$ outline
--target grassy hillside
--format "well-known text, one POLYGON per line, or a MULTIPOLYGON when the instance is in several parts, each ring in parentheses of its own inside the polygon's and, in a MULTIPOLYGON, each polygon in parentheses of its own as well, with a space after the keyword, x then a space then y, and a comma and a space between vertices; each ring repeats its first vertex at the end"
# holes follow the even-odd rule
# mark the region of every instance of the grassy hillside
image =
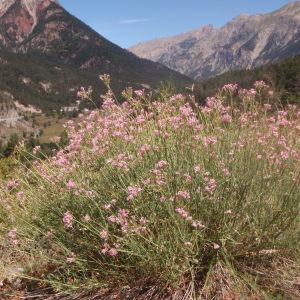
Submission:
MULTIPOLYGON (((54 109, 58 110, 63 106, 67 106, 76 101, 77 97, 76 95, 81 86, 92 86, 94 91, 94 99, 98 104, 100 101, 99 95, 105 91, 104 86, 99 79, 99 73, 96 69, 90 70, 81 70, 74 66, 61 64, 54 59, 50 59, 37 53, 33 54, 16 54, 8 52, 2 49, 0 53, 0 90, 7 91, 14 95, 15 99, 26 105, 30 104, 47 112, 54 109), (46 90, 42 85, 46 84, 46 90), (50 85, 48 90, 47 85, 50 85)), ((142 89, 148 86, 152 88, 156 88, 165 80, 172 80, 172 76, 163 67, 161 76, 153 76, 153 74, 134 73, 129 71, 116 74, 108 69, 107 72, 117 78, 112 84, 116 94, 120 95, 121 91, 127 86, 131 86, 136 89, 142 89)), ((174 82, 179 86, 184 86, 191 81, 186 77, 182 75, 182 82, 178 78, 174 78, 174 82)))
POLYGON ((228 72, 216 77, 200 82, 196 84, 196 94, 202 102, 207 97, 215 94, 220 87, 229 82, 238 83, 240 87, 248 88, 257 80, 263 80, 269 84, 276 92, 278 98, 285 102, 300 103, 300 55, 284 60, 252 70, 241 70, 228 72))
POLYGON ((2 62, 0 70, 0 90, 8 91, 18 100, 23 104, 28 105, 30 104, 45 111, 56 109, 68 105, 76 100, 76 93, 80 86, 85 86, 92 85, 96 91, 101 92, 101 84, 96 74, 69 67, 63 67, 56 63, 37 56, 32 56, 24 54, 15 54, 0 50, 0 56, 5 63, 2 62), (41 83, 51 83, 49 91, 45 91, 41 83), (26 84, 24 80, 29 79, 26 84))
MULTIPOLYGON (((205 299, 299 299, 300 192, 299 163, 300 159, 299 122, 300 111, 298 106, 276 107, 268 102, 268 88, 259 81, 251 91, 238 91, 236 85, 226 85, 216 97, 208 100, 205 106, 198 106, 192 98, 179 95, 159 97, 153 102, 142 92, 131 93, 127 91, 126 102, 120 107, 110 92, 105 96, 103 108, 81 117, 80 123, 67 122, 69 144, 49 158, 41 157, 37 148, 29 155, 36 160, 31 166, 20 164, 11 178, 0 185, 0 273, 3 278, 12 276, 12 271, 17 269, 25 287, 38 289, 40 297, 44 287, 51 287, 46 291, 69 293, 68 299, 91 299, 91 294, 103 299, 205 299)), ((30 296, 29 290, 24 295, 30 296)))

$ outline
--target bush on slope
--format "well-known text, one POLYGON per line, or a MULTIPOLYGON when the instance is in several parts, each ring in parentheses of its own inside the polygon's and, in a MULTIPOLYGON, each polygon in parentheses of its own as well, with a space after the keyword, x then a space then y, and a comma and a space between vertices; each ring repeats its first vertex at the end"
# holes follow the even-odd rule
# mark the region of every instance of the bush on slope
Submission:
MULTIPOLYGON (((216 97, 207 99, 205 106, 201 107, 191 98, 178 95, 150 102, 143 91, 125 90, 124 97, 128 100, 118 107, 111 91, 105 95, 102 109, 83 116, 81 123, 67 122, 69 145, 47 160, 37 160, 32 167, 7 183, 1 193, 2 236, 1 247, 10 253, 11 259, 22 261, 28 276, 34 276, 61 290, 84 288, 142 287, 145 294, 162 299, 168 294, 195 297, 236 297, 256 295, 279 294, 286 296, 299 296, 297 281, 299 246, 299 214, 300 192, 299 172, 300 142, 298 138, 300 129, 300 110, 295 106, 279 109, 269 104, 267 87, 261 82, 257 82, 252 90, 238 90, 235 84, 226 85, 216 97)), ((104 78, 108 86, 110 79, 104 78)), ((83 98, 89 96, 82 91, 83 98)))

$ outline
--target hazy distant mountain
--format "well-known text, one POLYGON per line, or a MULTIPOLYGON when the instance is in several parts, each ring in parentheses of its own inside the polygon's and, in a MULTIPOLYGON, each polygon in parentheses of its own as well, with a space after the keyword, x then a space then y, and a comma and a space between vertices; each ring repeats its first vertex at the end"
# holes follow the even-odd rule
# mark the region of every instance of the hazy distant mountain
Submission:
POLYGON ((76 90, 79 86, 87 83, 96 84, 97 75, 107 73, 112 75, 114 82, 121 86, 132 85, 141 86, 156 86, 163 80, 171 79, 184 84, 190 81, 188 78, 160 64, 147 60, 139 58, 130 52, 115 45, 94 31, 89 27, 71 15, 55 0, 0 0, 0 89, 10 92, 18 101, 25 103, 31 103, 43 107, 49 107, 58 106, 74 98, 76 90))
POLYGON ((196 30, 173 37, 170 37, 154 40, 134 46, 129 50, 137 55, 163 64, 175 70, 195 79, 201 79, 211 77, 235 69, 245 69, 252 68, 300 53, 300 1, 296 1, 285 6, 278 10, 271 13, 254 15, 242 14, 235 18, 224 26, 218 29, 210 25, 196 30))

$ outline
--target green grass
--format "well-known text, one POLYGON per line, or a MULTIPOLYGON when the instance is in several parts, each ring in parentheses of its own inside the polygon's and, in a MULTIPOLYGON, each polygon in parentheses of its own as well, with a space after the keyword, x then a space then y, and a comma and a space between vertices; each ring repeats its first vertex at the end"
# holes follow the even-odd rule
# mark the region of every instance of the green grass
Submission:
POLYGON ((3 185, 1 192, 0 223, 2 235, 1 244, 4 259, 3 268, 9 269, 11 263, 25 267, 25 276, 48 284, 60 291, 70 291, 107 289, 131 291, 136 298, 147 295, 151 299, 165 299, 170 294, 179 299, 214 299, 276 298, 287 299, 300 296, 296 283, 299 272, 299 205, 300 201, 299 162, 300 153, 299 128, 299 108, 290 106, 285 108, 265 107, 262 102, 267 92, 259 89, 256 97, 238 97, 235 91, 222 92, 204 108, 199 106, 191 99, 179 95, 150 102, 146 95, 134 96, 129 93, 127 103, 121 107, 112 103, 111 92, 105 96, 103 110, 95 111, 78 122, 68 125, 69 145, 51 158, 39 160, 28 169, 21 169, 9 186, 3 185))

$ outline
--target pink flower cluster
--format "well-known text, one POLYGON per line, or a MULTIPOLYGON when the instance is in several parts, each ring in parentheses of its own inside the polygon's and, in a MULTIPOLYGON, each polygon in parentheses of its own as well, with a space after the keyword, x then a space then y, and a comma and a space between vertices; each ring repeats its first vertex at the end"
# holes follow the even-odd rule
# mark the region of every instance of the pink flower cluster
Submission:
POLYGON ((142 188, 141 188, 138 186, 129 186, 127 189, 128 197, 127 195, 127 200, 130 201, 131 201, 138 197, 141 192, 142 192, 142 188))
POLYGON ((17 229, 15 228, 11 230, 10 230, 8 234, 9 241, 12 245, 17 246, 19 244, 19 240, 17 238, 17 229))
POLYGON ((129 167, 130 162, 133 160, 133 156, 131 155, 126 154, 124 153, 120 153, 122 154, 118 154, 117 157, 116 157, 112 159, 108 159, 107 162, 109 164, 116 168, 117 168, 126 172, 128 172, 130 168, 129 167))
POLYGON ((151 146, 149 144, 145 144, 143 145, 142 145, 139 151, 139 155, 143 157, 145 154, 151 150, 151 146))
POLYGON ((162 160, 160 161, 157 163, 156 162, 155 168, 158 169, 162 169, 168 165, 168 163, 166 161, 162 160))
POLYGON ((215 145, 217 142, 217 138, 213 136, 205 136, 203 139, 204 146, 207 147, 211 145, 215 145))
POLYGON ((74 218, 72 214, 68 211, 65 214, 64 212, 63 221, 64 227, 67 229, 73 229, 73 222, 74 218))
POLYGON ((211 195, 214 193, 217 188, 217 183, 215 179, 209 177, 209 173, 206 173, 204 178, 205 184, 205 191, 211 195))
POLYGON ((177 194, 178 197, 185 200, 189 200, 191 197, 189 192, 187 191, 178 191, 177 194))
POLYGON ((16 180, 8 180, 6 185, 8 190, 10 191, 16 189, 19 185, 18 181, 16 180))
POLYGON ((183 219, 190 223, 193 228, 198 229, 202 229, 206 227, 200 222, 192 219, 194 218, 184 209, 185 208, 179 207, 175 209, 175 212, 183 219))
POLYGON ((39 153, 41 150, 41 146, 37 146, 33 148, 33 154, 35 154, 35 155, 39 153))
POLYGON ((73 190, 76 186, 75 182, 71 179, 67 182, 66 186, 68 190, 73 190))
POLYGON ((254 83, 254 87, 259 90, 265 89, 270 87, 263 81, 257 81, 254 83))
MULTIPOLYGON (((281 170, 289 170, 291 180, 295 180, 298 175, 293 166, 300 158, 299 150, 295 147, 295 137, 300 131, 300 112, 298 108, 290 106, 276 112, 276 106, 264 103, 256 103, 255 99, 261 96, 260 90, 267 87, 261 83, 256 83, 254 89, 238 91, 237 85, 233 84, 226 85, 216 97, 208 98, 204 106, 197 105, 192 97, 187 99, 182 95, 176 95, 169 100, 144 103, 145 91, 126 91, 131 97, 121 105, 116 104, 112 93, 106 94, 101 110, 82 115, 78 124, 72 121, 65 124, 70 144, 64 149, 59 150, 46 162, 38 161, 32 166, 42 179, 38 197, 42 199, 54 195, 72 201, 81 208, 81 222, 75 223, 75 218, 71 211, 64 212, 62 220, 67 239, 74 235, 77 228, 80 233, 92 228, 96 235, 99 255, 103 258, 118 257, 122 252, 125 239, 135 236, 147 235, 151 230, 152 217, 148 220, 141 206, 153 209, 163 209, 171 207, 171 213, 176 214, 176 219, 183 219, 191 228, 204 229, 202 222, 196 220, 200 209, 202 200, 216 206, 223 190, 231 183, 231 176, 236 176, 235 169, 245 151, 251 150, 254 164, 267 166, 278 178, 281 170), (226 106, 228 95, 241 101, 232 107, 226 106), (96 218, 90 209, 94 204, 101 216, 96 218)), ((17 197, 20 205, 24 205, 24 199, 30 199, 18 188, 25 183, 9 180, 5 191, 6 195, 17 197)), ((8 235, 10 243, 18 245, 17 232, 14 228, 8 235)), ((76 262, 76 255, 71 251, 67 258, 68 263, 76 262)), ((264 174, 261 180, 269 180, 270 174, 264 174)))
POLYGON ((118 254, 118 249, 115 247, 111 247, 108 243, 104 243, 103 248, 102 246, 101 252, 102 254, 107 255, 111 257, 116 257, 118 254))
POLYGON ((238 85, 233 83, 228 83, 230 84, 227 84, 222 87, 222 91, 227 92, 231 94, 237 91, 238 89, 238 85))
POLYGON ((240 91, 239 89, 239 95, 243 100, 243 98, 250 99, 254 99, 256 97, 257 93, 258 92, 254 89, 248 89, 250 90, 245 89, 241 89, 240 91))

